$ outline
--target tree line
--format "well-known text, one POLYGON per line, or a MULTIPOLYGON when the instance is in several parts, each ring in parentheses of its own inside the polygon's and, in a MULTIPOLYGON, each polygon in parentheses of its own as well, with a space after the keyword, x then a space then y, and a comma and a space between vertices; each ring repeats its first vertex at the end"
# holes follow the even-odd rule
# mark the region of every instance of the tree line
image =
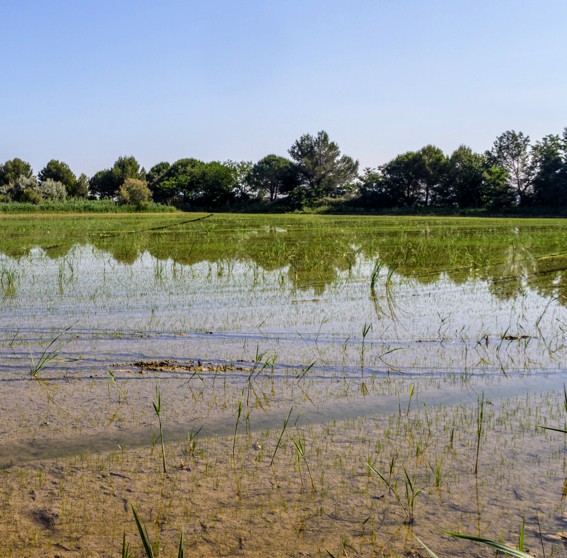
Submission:
POLYGON ((152 202, 188 209, 224 209, 258 206, 282 210, 307 208, 329 204, 336 208, 375 210, 398 208, 443 208, 500 210, 535 207, 567 210, 567 127, 560 136, 551 134, 534 143, 521 132, 507 131, 497 137, 490 150, 479 154, 463 144, 448 156, 438 147, 431 145, 399 155, 384 165, 359 171, 359 162, 343 154, 325 131, 301 136, 288 150, 288 157, 270 154, 255 163, 246 161, 204 162, 194 158, 184 158, 172 163, 162 161, 146 171, 133 156, 119 157, 111 168, 98 171, 90 178, 83 174, 77 177, 66 163, 53 159, 35 176, 30 164, 16 157, 0 165, 0 202, 22 202, 37 203, 70 199, 112 199, 119 203, 132 204, 142 207, 152 202))

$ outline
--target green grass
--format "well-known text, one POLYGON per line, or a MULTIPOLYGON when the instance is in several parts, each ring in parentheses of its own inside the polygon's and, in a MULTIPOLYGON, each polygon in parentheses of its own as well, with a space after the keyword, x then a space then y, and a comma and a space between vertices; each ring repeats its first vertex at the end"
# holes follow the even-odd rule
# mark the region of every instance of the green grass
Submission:
POLYGON ((163 473, 167 474, 166 454, 165 449, 162 420, 162 406, 161 393, 160 389, 158 385, 156 385, 156 400, 152 403, 153 405, 154 411, 158 419, 159 427, 159 436, 161 445, 162 465, 163 473))
POLYGON ((113 213, 136 212, 173 212, 178 211, 172 207, 154 203, 149 204, 142 209, 134 205, 126 205, 118 204, 111 200, 96 200, 74 199, 61 202, 52 201, 44 202, 38 204, 28 203, 16 203, 0 202, 0 213, 17 214, 26 213, 113 213))

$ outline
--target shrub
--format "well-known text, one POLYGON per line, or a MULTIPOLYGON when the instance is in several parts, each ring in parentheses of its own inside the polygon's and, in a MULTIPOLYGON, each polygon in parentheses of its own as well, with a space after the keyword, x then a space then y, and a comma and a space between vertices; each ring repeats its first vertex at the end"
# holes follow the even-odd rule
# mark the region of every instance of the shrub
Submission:
POLYGON ((42 201, 64 201, 67 196, 67 191, 65 185, 61 182, 51 179, 47 179, 44 181, 39 183, 33 188, 42 201))
POLYGON ((152 201, 152 193, 148 187, 146 182, 141 180, 129 178, 125 180, 125 181, 118 191, 118 199, 120 203, 134 205, 139 208, 142 208, 152 201))

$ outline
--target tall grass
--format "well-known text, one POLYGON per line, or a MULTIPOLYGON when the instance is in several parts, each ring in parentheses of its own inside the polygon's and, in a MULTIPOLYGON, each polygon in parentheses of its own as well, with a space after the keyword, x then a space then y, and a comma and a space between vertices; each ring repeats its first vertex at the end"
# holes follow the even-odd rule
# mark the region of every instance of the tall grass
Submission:
POLYGON ((0 202, 0 213, 44 213, 48 212, 57 213, 126 213, 141 212, 153 213, 160 212, 174 212, 178 211, 176 208, 155 203, 151 203, 141 208, 135 205, 120 205, 112 200, 91 200, 76 199, 58 202, 52 201, 43 202, 36 204, 31 203, 9 202, 0 202))
POLYGON ((161 445, 162 465, 164 475, 167 473, 166 456, 164 440, 161 413, 162 408, 161 403, 161 392, 158 386, 156 384, 156 400, 152 403, 156 415, 158 419, 159 427, 159 434, 161 445))
POLYGON ((63 336, 76 324, 73 324, 66 328, 50 341, 50 342, 44 349, 37 360, 34 359, 33 354, 30 354, 31 363, 29 368, 32 378, 37 379, 41 370, 50 362, 56 359, 59 355, 60 350, 63 344, 62 340, 63 336))

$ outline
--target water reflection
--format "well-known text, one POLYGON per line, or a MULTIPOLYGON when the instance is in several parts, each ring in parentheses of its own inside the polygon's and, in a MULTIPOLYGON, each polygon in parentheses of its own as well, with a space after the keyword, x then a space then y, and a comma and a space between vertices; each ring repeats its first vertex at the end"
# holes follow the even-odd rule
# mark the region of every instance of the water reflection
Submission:
MULTIPOLYGON (((382 269, 395 271, 396 275, 427 285, 446 277, 457 285, 473 280, 487 281, 491 293, 500 300, 509 300, 522 294, 529 288, 546 298, 556 298, 563 305, 567 305, 567 228, 562 226, 513 226, 503 221, 493 227, 458 224, 432 226, 429 222, 409 222, 401 226, 393 221, 347 218, 324 221, 299 219, 271 218, 277 225, 260 218, 234 222, 216 216, 206 221, 154 228, 150 230, 132 228, 108 234, 75 230, 71 233, 50 234, 43 238, 32 235, 20 234, 16 240, 12 235, 0 237, 0 252, 12 258, 19 259, 29 255, 33 248, 41 248, 47 257, 53 259, 67 259, 74 246, 89 244, 111 255, 117 263, 133 265, 145 252, 160 261, 170 261, 183 266, 192 266, 205 262, 226 267, 235 261, 248 262, 258 270, 283 272, 294 287, 300 290, 312 290, 316 296, 322 295, 327 287, 336 283, 362 259, 376 261, 382 269)), ((390 312, 392 303, 387 282, 374 286, 373 301, 378 301, 376 289, 389 300, 390 312)), ((14 286, 4 288, 9 277, 3 271, 3 293, 14 295, 14 286)))

